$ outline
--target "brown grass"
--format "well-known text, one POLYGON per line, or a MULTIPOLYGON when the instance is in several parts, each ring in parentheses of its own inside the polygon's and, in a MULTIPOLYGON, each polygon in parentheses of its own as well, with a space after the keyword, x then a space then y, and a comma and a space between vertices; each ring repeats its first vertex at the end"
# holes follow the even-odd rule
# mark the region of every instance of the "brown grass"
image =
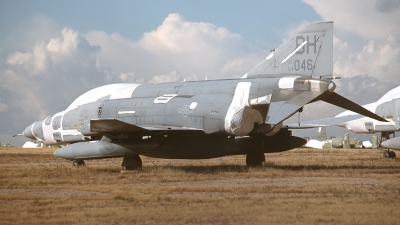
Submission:
POLYGON ((32 149, 0 148, 0 224, 178 224, 400 224, 398 213, 400 206, 400 159, 384 159, 380 150, 331 150, 297 149, 281 153, 267 154, 263 168, 246 168, 244 155, 205 160, 171 160, 142 157, 144 171, 138 171, 121 173, 121 159, 109 159, 86 161, 86 168, 73 168, 71 162, 57 158, 52 155, 54 149, 32 149))

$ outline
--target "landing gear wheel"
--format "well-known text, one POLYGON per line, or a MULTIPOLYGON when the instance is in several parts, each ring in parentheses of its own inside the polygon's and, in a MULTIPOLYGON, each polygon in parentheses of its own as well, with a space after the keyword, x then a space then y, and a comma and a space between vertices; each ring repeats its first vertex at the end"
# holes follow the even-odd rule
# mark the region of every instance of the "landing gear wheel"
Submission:
POLYGON ((384 155, 384 158, 396 158, 396 156, 395 152, 387 150, 388 151, 385 151, 383 155, 384 155))
POLYGON ((137 155, 138 156, 128 157, 124 157, 123 161, 121 165, 121 166, 125 167, 126 170, 142 170, 142 162, 141 158, 137 155))
POLYGON ((263 162, 265 162, 265 157, 264 153, 260 152, 250 152, 252 153, 248 153, 246 157, 246 163, 247 167, 261 167, 263 162))
POLYGON ((389 151, 385 151, 383 154, 384 158, 389 158, 390 156, 390 155, 389 151))
POLYGON ((82 160, 74 160, 73 162, 73 166, 76 167, 84 167, 85 166, 85 162, 82 160))

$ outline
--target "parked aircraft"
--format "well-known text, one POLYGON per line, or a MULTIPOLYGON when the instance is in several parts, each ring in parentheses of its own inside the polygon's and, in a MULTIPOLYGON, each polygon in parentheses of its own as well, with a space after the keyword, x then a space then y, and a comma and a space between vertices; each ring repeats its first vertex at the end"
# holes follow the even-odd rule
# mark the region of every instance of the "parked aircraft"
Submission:
MULTIPOLYGON (((301 123, 300 127, 305 128, 325 126, 335 125, 341 127, 346 128, 351 131, 358 134, 371 134, 381 132, 379 143, 383 146, 384 141, 389 139, 390 135, 394 135, 396 131, 400 131, 400 85, 385 94, 377 101, 369 104, 363 105, 363 107, 387 120, 387 122, 375 120, 371 118, 360 115, 351 111, 346 111, 339 114, 333 118, 331 118, 309 121, 301 123)), ((391 158, 395 158, 396 154, 388 149, 384 153, 384 157, 391 158)), ((386 145, 389 143, 396 143, 396 141, 389 141, 384 143, 386 145)), ((292 128, 297 125, 291 124, 292 128)))
MULTIPOLYGON (((324 147, 327 143, 331 145, 332 141, 330 138, 329 141, 327 135, 326 131, 326 127, 319 127, 317 132, 314 139, 314 137, 313 137, 307 141, 307 142, 304 146, 304 147, 320 149, 323 149, 324 147)), ((309 137, 305 138, 308 139, 308 138, 309 137)))
POLYGON ((73 165, 85 165, 83 160, 113 157, 123 157, 122 165, 127 169, 139 169, 143 166, 139 155, 162 158, 181 159, 200 159, 245 154, 247 166, 260 166, 265 159, 264 153, 285 151, 304 145, 306 140, 291 135, 291 131, 282 127, 283 121, 302 109, 303 105, 320 100, 345 108, 381 121, 385 120, 334 92, 336 86, 332 79, 332 56, 333 22, 322 22, 308 25, 267 57, 240 79, 216 80, 151 84, 140 84, 126 83, 105 85, 91 90, 77 98, 67 109, 32 124, 21 133, 28 138, 36 139, 47 145, 70 144, 55 151, 53 155, 73 161, 73 165))

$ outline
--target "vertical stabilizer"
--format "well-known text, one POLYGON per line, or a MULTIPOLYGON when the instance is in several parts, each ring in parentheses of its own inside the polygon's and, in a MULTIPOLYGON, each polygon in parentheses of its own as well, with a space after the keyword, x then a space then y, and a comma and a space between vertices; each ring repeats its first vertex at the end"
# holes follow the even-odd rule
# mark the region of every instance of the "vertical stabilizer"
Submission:
POLYGON ((327 140, 327 136, 326 127, 319 127, 315 139, 319 141, 325 141, 327 140))
POLYGON ((293 76, 302 76, 315 78, 319 79, 324 78, 331 78, 333 73, 333 22, 321 22, 308 25, 300 31, 293 37, 274 51, 243 77, 266 76, 276 77, 293 76))

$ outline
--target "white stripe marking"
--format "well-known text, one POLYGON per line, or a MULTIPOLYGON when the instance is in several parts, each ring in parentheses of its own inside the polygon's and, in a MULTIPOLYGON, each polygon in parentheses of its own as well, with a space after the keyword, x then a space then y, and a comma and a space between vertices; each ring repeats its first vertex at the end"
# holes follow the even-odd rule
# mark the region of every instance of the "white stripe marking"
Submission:
POLYGON ((282 61, 282 65, 284 63, 298 51, 306 44, 307 44, 307 41, 305 41, 299 46, 290 54, 282 61))
POLYGON ((118 111, 118 114, 121 114, 119 115, 124 114, 135 114, 135 111, 118 111))

